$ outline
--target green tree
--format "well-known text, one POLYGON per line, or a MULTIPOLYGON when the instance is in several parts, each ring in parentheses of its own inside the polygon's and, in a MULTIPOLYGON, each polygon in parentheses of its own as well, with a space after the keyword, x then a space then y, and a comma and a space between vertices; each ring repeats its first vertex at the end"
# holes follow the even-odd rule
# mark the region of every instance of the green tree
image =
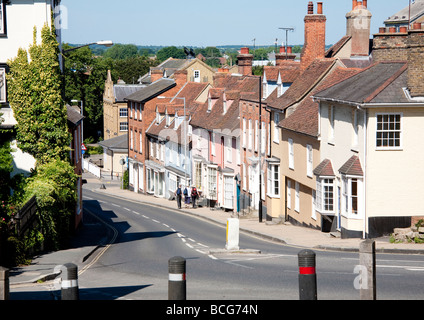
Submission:
POLYGON ((54 27, 51 28, 46 24, 41 31, 41 45, 37 44, 35 27, 33 43, 28 50, 19 49, 17 57, 9 62, 10 72, 7 76, 8 84, 8 98, 17 121, 16 134, 18 145, 21 150, 30 154, 36 159, 38 164, 43 164, 52 159, 67 159, 69 155, 70 136, 67 127, 67 111, 61 95, 62 82, 58 56, 59 52, 59 46, 57 42, 54 27))
POLYGON ((160 49, 157 53, 157 59, 161 62, 165 61, 166 60, 171 57, 177 59, 185 59, 186 57, 186 55, 183 49, 178 49, 178 48, 174 46, 169 46, 171 47, 167 47, 160 49))
POLYGON ((76 183, 78 178, 69 162, 61 160, 53 160, 51 162, 38 166, 34 175, 27 179, 27 183, 25 190, 24 203, 36 195, 37 205, 39 210, 38 215, 40 223, 39 233, 40 232, 47 248, 56 250, 65 245, 71 228, 71 215, 74 211, 77 197, 76 190, 76 183))
POLYGON ((115 60, 124 59, 135 57, 139 55, 139 51, 136 45, 130 44, 115 44, 115 45, 105 51, 103 55, 106 58, 110 58, 115 60))
MULTIPOLYGON (((72 104, 72 100, 77 100, 82 101, 84 110, 83 111, 85 117, 84 122, 84 138, 93 137, 97 142, 98 136, 98 131, 103 132, 103 96, 106 77, 108 69, 113 70, 114 61, 109 58, 95 57, 92 52, 87 46, 67 53, 65 57, 65 66, 64 70, 65 76, 65 100, 68 104, 72 104)), ((64 51, 71 47, 66 44, 63 45, 64 51)))
POLYGON ((152 60, 144 56, 137 56, 139 57, 134 57, 123 60, 118 60, 114 61, 113 69, 118 77, 124 81, 128 84, 133 84, 137 82, 138 78, 144 75, 149 72, 151 66, 152 67, 158 65, 158 63, 156 60, 152 60))

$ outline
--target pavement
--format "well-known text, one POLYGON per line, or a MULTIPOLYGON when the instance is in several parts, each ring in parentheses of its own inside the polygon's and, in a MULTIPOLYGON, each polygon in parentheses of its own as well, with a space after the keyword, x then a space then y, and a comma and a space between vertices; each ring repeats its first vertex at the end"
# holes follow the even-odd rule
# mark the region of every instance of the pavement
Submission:
MULTIPOLYGON (((44 285, 45 287, 41 294, 45 294, 44 299, 56 299, 60 286, 58 280, 62 264, 73 263, 77 265, 80 274, 86 270, 95 258, 110 242, 113 237, 112 230, 102 221, 98 219, 85 209, 82 227, 77 230, 71 241, 69 249, 45 253, 35 256, 30 265, 17 267, 10 270, 9 280, 10 284, 11 299, 30 299, 35 296, 31 294, 25 295, 26 288, 31 285, 44 285)), ((287 223, 275 224, 265 222, 259 223, 257 217, 239 217, 240 223, 240 231, 271 241, 303 249, 320 250, 331 250, 357 252, 363 239, 341 239, 320 231, 287 223)), ((173 210, 179 211, 226 226, 228 217, 237 217, 237 214, 220 210, 212 210, 206 207, 188 208, 177 209, 176 201, 140 194, 120 188, 120 182, 109 178, 99 179, 89 173, 83 173, 83 179, 88 180, 83 188, 102 194, 131 201, 173 210)), ((374 239, 377 253, 420 254, 424 254, 424 244, 400 243, 390 243, 388 237, 374 239)), ((37 299, 44 300, 39 295, 37 299)))

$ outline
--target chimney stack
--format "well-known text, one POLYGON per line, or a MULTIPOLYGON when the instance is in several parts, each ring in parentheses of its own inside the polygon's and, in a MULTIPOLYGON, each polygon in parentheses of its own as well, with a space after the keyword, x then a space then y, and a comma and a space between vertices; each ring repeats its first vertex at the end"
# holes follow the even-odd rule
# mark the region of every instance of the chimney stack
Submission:
POLYGON ((423 65, 424 57, 424 24, 417 23, 413 25, 413 29, 408 31, 408 42, 407 40, 408 48, 408 88, 412 97, 424 97, 424 63, 423 65))
POLYGON ((253 55, 249 53, 249 49, 248 47, 245 47, 241 48, 241 54, 237 56, 238 62, 238 72, 243 75, 252 75, 253 55))
POLYGON ((347 21, 346 28, 347 28, 346 35, 351 37, 352 48, 351 51, 351 56, 369 56, 370 48, 370 40, 371 20, 372 16, 371 12, 367 8, 367 1, 361 1, 353 0, 352 5, 353 8, 351 12, 347 13, 346 17, 347 21))
POLYGON ((163 73, 162 69, 158 68, 153 68, 153 66, 150 70, 151 83, 155 82, 163 77, 163 73))
POLYGON ((324 58, 325 54, 325 44, 326 22, 326 17, 323 13, 323 3, 318 1, 318 9, 317 14, 314 14, 314 7, 313 2, 309 2, 308 7, 308 14, 306 15, 304 20, 305 24, 305 40, 303 49, 301 55, 301 71, 305 70, 315 59, 319 59, 324 58))

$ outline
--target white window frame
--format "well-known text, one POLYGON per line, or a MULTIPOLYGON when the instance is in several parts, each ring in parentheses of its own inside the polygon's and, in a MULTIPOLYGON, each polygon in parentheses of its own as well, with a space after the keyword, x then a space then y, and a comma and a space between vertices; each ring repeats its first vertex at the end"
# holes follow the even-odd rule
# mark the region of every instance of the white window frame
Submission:
POLYGON ((295 185, 295 211, 299 213, 300 211, 300 185, 296 180, 295 185))
POLYGON ((352 122, 353 128, 353 139, 352 143, 353 147, 357 147, 358 145, 359 140, 358 135, 359 126, 358 123, 358 111, 359 110, 355 109, 353 111, 353 124, 352 122))
POLYGON ((335 135, 335 108, 334 106, 330 106, 329 109, 329 138, 330 142, 333 142, 335 135))
POLYGON ((334 214, 336 211, 336 203, 335 182, 334 177, 320 177, 316 179, 317 184, 316 197, 316 210, 321 213, 334 214), (327 197, 330 192, 330 186, 332 189, 332 203, 330 203, 331 198, 327 197), (327 210, 331 207, 332 205, 332 210, 327 210))
POLYGON ((363 211, 361 201, 362 187, 363 180, 361 177, 353 176, 348 176, 342 175, 342 187, 343 185, 342 193, 343 201, 342 205, 343 211, 342 211, 345 216, 351 218, 362 218, 362 213, 363 211), (356 182, 356 195, 351 194, 354 190, 353 185, 354 182, 356 182), (353 201, 356 197, 356 212, 354 212, 353 207, 353 201))
POLYGON ((245 148, 246 148, 247 134, 247 127, 246 118, 243 118, 243 134, 242 147, 245 148))
POLYGON ((306 151, 307 149, 307 155, 306 159, 307 163, 307 176, 311 178, 313 177, 313 149, 312 145, 307 144, 306 151))
POLYGON ((243 170, 243 181, 242 186, 244 191, 247 191, 247 171, 246 166, 247 166, 246 164, 242 164, 243 170))
POLYGON ((193 78, 194 82, 202 82, 200 81, 201 79, 201 75, 200 70, 194 70, 193 73, 193 78))
POLYGON ((280 164, 270 163, 268 166, 267 179, 268 183, 267 188, 267 195, 270 197, 275 198, 279 198, 280 196, 280 164))
POLYGON ((1 36, 6 35, 6 17, 5 4, 3 0, 0 0, 0 34, 1 36))
POLYGON ((128 122, 120 122, 120 132, 128 132, 128 122))
POLYGON ((253 144, 253 134, 252 119, 249 119, 249 126, 248 131, 249 129, 248 136, 248 149, 251 150, 252 150, 253 144))
POLYGON ((133 150, 134 148, 134 133, 132 129, 130 132, 130 149, 133 150))
POLYGON ((211 142, 210 140, 211 146, 211 155, 214 156, 216 155, 215 137, 215 133, 213 131, 210 136, 211 142))
POLYGON ((290 209, 291 209, 291 201, 292 203, 291 194, 291 180, 287 180, 287 208, 290 209))
POLYGON ((258 152, 259 136, 259 124, 258 120, 255 120, 255 151, 258 152))
POLYGON ((267 130, 265 122, 262 122, 261 129, 261 153, 264 154, 265 154, 266 146, 266 136, 267 130))
POLYGON ((142 121, 142 105, 140 102, 139 107, 139 121, 142 121))
MULTIPOLYGON (((403 124, 403 113, 396 112, 398 113, 376 113, 376 141, 375 139, 376 146, 376 150, 402 150, 403 146, 403 136, 402 132, 403 124), (381 127, 383 128, 379 129, 379 117, 385 117, 385 116, 389 117, 389 121, 387 124, 389 127, 390 123, 390 117, 394 116, 395 117, 399 116, 399 129, 393 128, 387 128, 381 127), (386 137, 387 141, 392 140, 399 140, 399 146, 381 145, 380 147, 378 144, 379 137, 379 133, 386 134, 394 133, 399 135, 398 138, 387 138, 386 137)), ((384 127, 384 122, 383 125, 384 127)))
POLYGON ((294 169, 294 146, 293 139, 289 138, 288 141, 288 147, 289 165, 289 169, 295 170, 294 169))
POLYGON ((280 139, 279 134, 279 130, 278 125, 280 117, 280 116, 279 112, 274 112, 274 131, 273 142, 279 144, 280 139))
POLYGON ((226 153, 226 157, 225 157, 226 162, 231 163, 232 163, 232 139, 231 137, 227 137, 228 141, 226 148, 225 147, 226 153))
POLYGON ((122 118, 128 118, 128 108, 126 107, 122 107, 124 108, 120 108, 119 111, 119 117, 122 118))

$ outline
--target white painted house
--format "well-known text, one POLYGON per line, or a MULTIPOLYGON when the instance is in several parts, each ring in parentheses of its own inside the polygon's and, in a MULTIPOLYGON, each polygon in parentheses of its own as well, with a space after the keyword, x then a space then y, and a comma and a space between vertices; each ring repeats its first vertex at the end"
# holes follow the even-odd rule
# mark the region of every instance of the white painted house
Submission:
MULTIPOLYGON (((7 64, 8 60, 15 58, 19 48, 28 49, 33 41, 33 36, 34 26, 37 30, 37 41, 41 44, 41 29, 47 23, 50 27, 52 23, 52 11, 53 13, 53 21, 56 27, 56 31, 58 42, 61 43, 61 24, 66 21, 61 21, 61 11, 60 0, 0 0, 0 106, 3 120, 0 124, 0 128, 13 128, 16 124, 12 110, 8 104, 7 95, 7 85, 5 76, 8 68, 7 64)), ((16 146, 16 141, 12 141, 12 148, 16 150, 13 154, 14 160, 14 170, 13 175, 20 173, 29 173, 34 166, 35 162, 33 157, 20 151, 16 146)))

